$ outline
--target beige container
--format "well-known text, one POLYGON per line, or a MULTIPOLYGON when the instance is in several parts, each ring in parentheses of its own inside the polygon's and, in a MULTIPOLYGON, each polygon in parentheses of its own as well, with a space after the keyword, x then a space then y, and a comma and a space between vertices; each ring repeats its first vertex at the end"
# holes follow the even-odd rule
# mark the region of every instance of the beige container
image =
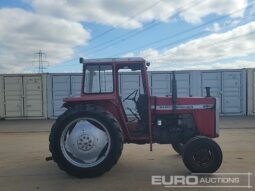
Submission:
POLYGON ((6 75, 1 75, 2 87, 0 87, 2 91, 1 95, 3 106, 1 110, 2 116, 7 119, 28 119, 47 118, 47 103, 46 84, 47 86, 46 79, 46 74, 8 74, 6 75))

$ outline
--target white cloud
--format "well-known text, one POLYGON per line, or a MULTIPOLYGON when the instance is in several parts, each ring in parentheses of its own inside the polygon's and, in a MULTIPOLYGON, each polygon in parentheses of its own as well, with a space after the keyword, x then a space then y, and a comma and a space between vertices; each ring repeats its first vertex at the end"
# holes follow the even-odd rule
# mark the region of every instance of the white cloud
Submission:
MULTIPOLYGON (((74 0, 60 0, 56 1, 48 0, 24 0, 32 6, 33 12, 17 8, 4 8, 0 9, 0 37, 1 41, 0 52, 0 73, 11 72, 22 72, 25 68, 30 66, 33 59, 33 54, 39 50, 47 53, 48 61, 52 64, 60 63, 70 58, 74 55, 74 50, 77 46, 84 45, 90 37, 89 32, 83 28, 81 22, 90 22, 125 28, 139 28, 146 22, 154 20, 165 22, 169 21, 174 15, 179 14, 181 18, 188 22, 195 23, 201 22, 202 18, 210 14, 227 15, 237 10, 241 10, 230 16, 235 19, 242 17, 248 0, 223 0, 219 1, 211 0, 200 1, 196 0, 181 0, 177 1, 167 0, 153 0, 149 1, 135 0, 74 0), (136 17, 132 17, 142 10, 148 9, 136 17)), ((211 42, 217 41, 217 35, 214 39, 203 39, 204 43, 194 41, 195 44, 180 46, 174 49, 160 53, 156 50, 151 49, 141 52, 143 56, 157 58, 157 63, 162 63, 169 60, 178 63, 185 62, 193 62, 206 59, 213 60, 215 56, 224 57, 227 53, 213 50, 211 54, 207 47, 202 52, 202 58, 199 58, 195 52, 201 43, 206 46, 206 41, 211 42), (182 55, 190 55, 190 61, 188 57, 183 59, 182 55), (176 56, 169 57, 173 52, 176 56), (194 50, 188 46, 195 46, 194 50)), ((245 44, 245 46, 239 47, 244 53, 244 49, 254 46, 250 44, 245 44)), ((128 55, 132 56, 133 52, 128 55)), ((228 51, 229 47, 225 49, 228 51)))
POLYGON ((76 22, 64 20, 59 18, 54 18, 47 16, 38 15, 21 9, 9 9, 0 9, 0 37, 1 41, 0 52, 0 73, 11 72, 22 72, 24 68, 31 66, 31 62, 34 58, 34 52, 41 50, 47 54, 48 61, 52 64, 59 63, 73 56, 75 47, 84 44, 89 38, 89 34, 82 26, 82 25, 76 22))
POLYGON ((233 18, 242 17, 243 17, 246 6, 248 1, 246 0, 223 0, 219 1, 211 0, 205 0, 197 6, 195 8, 189 9, 183 13, 181 13, 181 16, 187 21, 193 23, 201 22, 201 18, 209 14, 228 15, 233 18))
POLYGON ((177 1, 167 0, 152 0, 148 1, 140 0, 107 0, 109 1, 101 0, 60 0, 56 1, 48 0, 26 0, 31 3, 37 13, 78 21, 94 22, 118 27, 131 28, 136 28, 141 27, 144 22, 155 20, 163 21, 167 21, 174 15, 179 13, 181 17, 187 22, 196 23, 201 22, 202 18, 210 14, 227 15, 234 12, 230 17, 242 17, 248 0, 220 0, 222 1, 208 0, 201 1, 195 0, 181 0, 177 1), (143 11, 143 13, 139 15, 136 14, 143 11))
POLYGON ((221 29, 221 27, 219 23, 213 23, 212 25, 206 28, 206 31, 215 32, 219 32, 221 29))
POLYGON ((167 63, 169 64, 156 64, 155 66, 154 62, 152 62, 150 68, 149 66, 149 70, 167 71, 171 70, 175 71, 176 70, 201 70, 220 69, 234 69, 251 68, 255 68, 255 61, 245 60, 246 59, 243 60, 239 59, 241 60, 237 60, 225 62, 215 62, 208 64, 202 63, 198 63, 193 65, 187 64, 167 63))
MULTIPOLYGON (((214 67, 218 67, 222 66, 222 62, 220 65, 214 64, 224 59, 228 59, 245 57, 255 53, 255 22, 251 22, 245 25, 241 26, 234 29, 224 33, 211 34, 211 35, 190 41, 186 43, 180 45, 174 48, 168 49, 162 52, 154 49, 148 49, 141 51, 138 55, 143 57, 147 59, 153 63, 152 66, 153 69, 160 69, 169 68, 169 66, 173 65, 178 68, 199 68, 204 66, 207 68, 214 67)), ((227 67, 236 67, 236 65, 240 66, 239 62, 235 62, 230 65, 224 65, 227 67)))

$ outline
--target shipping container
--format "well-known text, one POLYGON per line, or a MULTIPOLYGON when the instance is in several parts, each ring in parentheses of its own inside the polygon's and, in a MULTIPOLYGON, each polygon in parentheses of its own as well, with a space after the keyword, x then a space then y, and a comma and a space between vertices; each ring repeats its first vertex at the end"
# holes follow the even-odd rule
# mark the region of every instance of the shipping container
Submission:
POLYGON ((201 76, 201 96, 206 96, 206 92, 205 87, 211 87, 211 96, 217 97, 220 102, 220 111, 221 115, 246 115, 246 72, 244 69, 236 70, 213 70, 201 71, 200 78, 201 76))
POLYGON ((47 84, 48 108, 48 117, 51 118, 55 118, 61 114, 65 111, 65 108, 62 108, 63 100, 63 98, 70 97, 75 97, 80 95, 81 84, 82 74, 80 73, 71 73, 73 74, 67 73, 59 73, 57 74, 49 74, 47 78, 47 84))
POLYGON ((0 75, 0 119, 4 118, 4 100, 3 95, 4 91, 2 90, 4 90, 3 86, 4 88, 3 83, 3 76, 0 75))
MULTIPOLYGON (((150 77, 150 81, 151 95, 156 96, 171 96, 172 94, 172 83, 171 85, 172 73, 170 72, 151 72, 149 73, 150 77)), ((176 72, 177 87, 177 95, 180 97, 187 97, 191 96, 190 91, 190 72, 186 71, 184 72, 176 72)))
MULTIPOLYGON (((220 103, 220 111, 221 115, 246 115, 246 70, 204 70, 202 71, 176 71, 177 89, 177 93, 179 97, 191 97, 206 96, 205 87, 211 87, 211 95, 217 97, 220 103)), ((70 97, 79 96, 80 93, 82 74, 80 73, 48 74, 48 117, 51 118, 55 118, 65 111, 65 109, 61 107, 63 103, 63 98, 70 97)), ((172 93, 171 86, 172 73, 170 71, 149 71, 148 75, 151 95, 156 96, 171 96, 172 93)), ((119 77, 120 82, 119 93, 122 100, 129 95, 137 87, 139 87, 139 94, 142 90, 141 77, 137 72, 122 72, 119 77)), ((135 106, 134 102, 126 100, 123 105, 128 115, 131 115, 129 109, 134 110, 135 106)), ((104 87, 107 88, 110 84, 107 75, 103 78, 104 87)))
POLYGON ((247 69, 247 114, 250 115, 255 115, 255 69, 247 69))
POLYGON ((47 87, 46 79, 46 75, 42 74, 10 74, 6 75, 1 75, 2 82, 1 85, 2 93, 1 97, 2 101, 2 118, 11 119, 28 119, 32 118, 34 119, 43 118, 47 118, 47 106, 46 85, 47 87))

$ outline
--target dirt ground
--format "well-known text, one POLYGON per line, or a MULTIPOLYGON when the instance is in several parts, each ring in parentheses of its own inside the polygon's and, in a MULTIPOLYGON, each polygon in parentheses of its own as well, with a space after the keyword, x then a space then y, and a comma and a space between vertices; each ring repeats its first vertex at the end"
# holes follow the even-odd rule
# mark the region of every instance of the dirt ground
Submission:
POLYGON ((224 157, 222 166, 216 173, 245 173, 250 172, 254 174, 251 177, 251 184, 253 188, 177 188, 166 188, 162 186, 156 186, 151 184, 151 176, 156 175, 185 175, 189 174, 182 161, 181 157, 175 153, 169 145, 163 145, 153 144, 153 152, 149 152, 149 145, 141 145, 129 144, 125 145, 121 158, 115 167, 109 172, 100 177, 91 179, 79 179, 69 176, 64 172, 60 170, 54 162, 46 162, 45 157, 49 156, 48 145, 48 131, 53 121, 38 120, 12 121, 0 121, 0 191, 13 190, 24 190, 28 191, 37 190, 59 190, 63 191, 68 190, 76 191, 99 190, 205 190, 254 190, 255 178, 255 122, 254 118, 230 118, 223 118, 221 124, 220 138, 216 139, 223 151, 224 157))

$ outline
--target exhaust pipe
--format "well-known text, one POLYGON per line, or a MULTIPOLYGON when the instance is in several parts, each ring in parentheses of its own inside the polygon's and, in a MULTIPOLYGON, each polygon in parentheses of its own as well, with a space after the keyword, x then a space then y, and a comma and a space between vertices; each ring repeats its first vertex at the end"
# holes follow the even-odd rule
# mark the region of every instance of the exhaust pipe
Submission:
POLYGON ((210 92, 211 87, 205 87, 206 91, 206 97, 211 97, 210 92))
POLYGON ((175 75, 175 73, 173 70, 172 75, 173 75, 172 80, 172 97, 173 111, 176 111, 177 97, 177 83, 175 75))

